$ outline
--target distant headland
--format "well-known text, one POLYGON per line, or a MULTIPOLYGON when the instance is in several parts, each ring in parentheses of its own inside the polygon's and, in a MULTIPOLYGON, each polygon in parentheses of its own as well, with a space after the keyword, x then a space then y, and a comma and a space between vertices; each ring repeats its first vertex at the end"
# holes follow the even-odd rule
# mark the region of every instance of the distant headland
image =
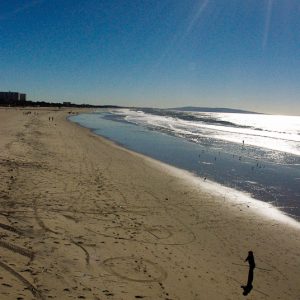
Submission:
MULTIPOLYGON (((0 92, 0 106, 13 107, 67 107, 90 108, 131 108, 127 106, 109 105, 76 104, 68 101, 59 102, 37 101, 27 100, 27 94, 18 92, 14 92, 8 91, 10 92, 0 92)), ((186 106, 184 107, 166 108, 169 110, 185 111, 196 112, 209 112, 232 113, 257 114, 261 113, 249 111, 237 109, 225 108, 196 107, 192 106, 186 106)), ((139 107, 130 107, 137 110, 139 107)))
POLYGON ((199 107, 187 106, 185 107, 168 108, 171 110, 187 111, 202 112, 211 112, 230 113, 236 113, 253 114, 259 114, 261 113, 249 111, 237 109, 225 108, 217 108, 203 107, 199 107))

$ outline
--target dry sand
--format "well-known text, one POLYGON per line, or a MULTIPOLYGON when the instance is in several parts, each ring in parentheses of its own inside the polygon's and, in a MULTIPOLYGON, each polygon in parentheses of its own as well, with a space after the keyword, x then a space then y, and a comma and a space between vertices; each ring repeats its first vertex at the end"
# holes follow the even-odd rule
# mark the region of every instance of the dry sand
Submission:
POLYGON ((154 162, 117 146, 66 120, 67 111, 33 110, 31 114, 24 114, 28 110, 0 109, 0 197, 1 201, 0 220, 0 299, 235 299, 300 299, 300 232, 298 228, 256 214, 249 203, 235 203, 205 192, 198 186, 154 162), (247 282, 248 266, 244 261, 249 250, 253 250, 257 267, 254 271, 253 289, 247 297, 243 296, 241 286, 247 282), (54 117, 54 121, 49 121, 49 116, 54 117))

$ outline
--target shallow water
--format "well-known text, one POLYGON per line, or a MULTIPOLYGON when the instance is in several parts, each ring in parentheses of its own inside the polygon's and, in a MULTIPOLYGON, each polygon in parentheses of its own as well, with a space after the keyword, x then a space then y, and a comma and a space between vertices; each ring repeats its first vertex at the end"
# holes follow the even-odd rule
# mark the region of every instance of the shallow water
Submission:
MULTIPOLYGON (((300 117, 294 116, 265 115, 261 114, 212 113, 178 111, 147 108, 141 109, 124 109, 114 111, 114 114, 129 122, 158 131, 165 131, 172 135, 177 136, 202 144, 208 139, 223 141, 240 144, 243 140, 246 145, 254 146, 265 150, 268 155, 284 153, 300 156, 300 117)), ((281 157, 273 157, 277 160, 281 157)))
MULTIPOLYGON (((300 221, 300 157, 290 152, 285 152, 256 145, 238 143, 208 135, 201 140, 193 141, 187 134, 181 136, 167 130, 159 129, 150 123, 150 126, 128 120, 128 112, 124 111, 111 112, 110 111, 74 116, 69 119, 90 129, 97 134, 110 139, 125 147, 182 169, 188 170, 205 180, 205 178, 235 189, 249 193, 255 198, 272 204, 300 221)), ((293 141, 292 146, 294 150, 298 147, 297 141, 293 141)), ((170 123, 175 122, 170 118, 170 123)))

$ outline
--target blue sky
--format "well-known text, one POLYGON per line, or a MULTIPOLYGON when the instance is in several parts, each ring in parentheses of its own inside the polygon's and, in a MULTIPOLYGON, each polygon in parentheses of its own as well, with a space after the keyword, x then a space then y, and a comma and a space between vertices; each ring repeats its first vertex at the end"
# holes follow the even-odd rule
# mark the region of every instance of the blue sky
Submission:
POLYGON ((109 104, 165 107, 184 106, 184 105, 239 108, 271 113, 300 115, 300 1, 296 0, 142 0, 121 1, 113 0, 106 1, 94 0, 38 0, 32 1, 0 0, 0 90, 11 90, 26 92, 31 100, 70 101, 76 103, 109 104))

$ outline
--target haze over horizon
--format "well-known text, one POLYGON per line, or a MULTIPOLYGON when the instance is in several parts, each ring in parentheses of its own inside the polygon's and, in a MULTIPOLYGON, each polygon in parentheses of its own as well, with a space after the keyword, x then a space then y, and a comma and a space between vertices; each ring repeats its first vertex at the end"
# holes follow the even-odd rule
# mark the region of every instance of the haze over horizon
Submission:
POLYGON ((73 1, 43 0, 23 1, 12 0, 0 2, 0 90, 8 90, 26 92, 30 100, 61 101, 70 101, 74 103, 104 104, 129 106, 176 107, 189 106, 212 107, 223 107, 277 114, 300 115, 300 2, 295 0, 263 0, 243 1, 193 0, 129 1, 113 0, 109 1, 83 0, 73 1))

